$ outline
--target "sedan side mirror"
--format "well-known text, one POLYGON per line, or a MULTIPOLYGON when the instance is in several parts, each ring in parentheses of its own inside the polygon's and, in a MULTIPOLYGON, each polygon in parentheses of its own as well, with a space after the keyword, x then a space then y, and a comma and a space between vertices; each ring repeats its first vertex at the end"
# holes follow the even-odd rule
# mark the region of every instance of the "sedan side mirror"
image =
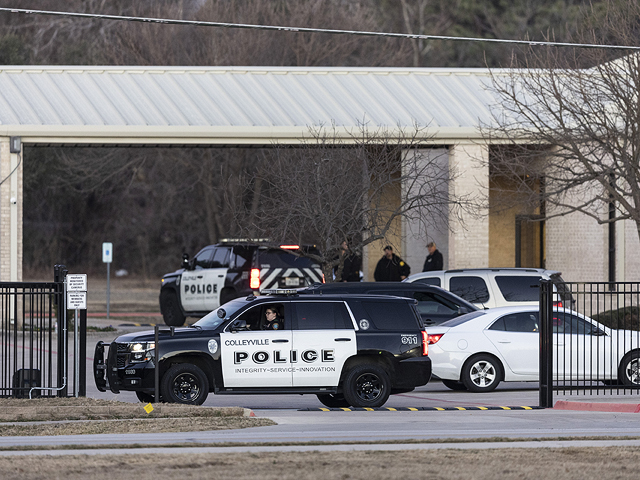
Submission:
POLYGON ((461 315, 469 313, 469 312, 468 308, 464 307, 459 307, 457 311, 457 315, 461 315))
POLYGON ((248 330, 247 323, 246 325, 246 320, 236 320, 231 324, 230 331, 231 333, 235 333, 238 331, 244 331, 248 330))

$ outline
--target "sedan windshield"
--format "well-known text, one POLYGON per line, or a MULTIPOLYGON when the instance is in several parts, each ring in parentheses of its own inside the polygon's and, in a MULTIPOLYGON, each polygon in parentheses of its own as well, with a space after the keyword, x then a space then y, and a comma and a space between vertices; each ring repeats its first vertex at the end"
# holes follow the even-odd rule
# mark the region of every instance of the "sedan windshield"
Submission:
POLYGON ((234 313, 249 303, 244 297, 240 299, 235 299, 214 310, 195 323, 194 325, 206 329, 214 329, 219 326, 234 313))

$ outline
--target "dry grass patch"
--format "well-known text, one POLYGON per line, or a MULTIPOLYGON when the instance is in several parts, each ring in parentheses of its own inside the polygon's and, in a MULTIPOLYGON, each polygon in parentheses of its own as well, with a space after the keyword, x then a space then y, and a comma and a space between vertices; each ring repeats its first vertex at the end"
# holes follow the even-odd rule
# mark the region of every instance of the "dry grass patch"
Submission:
POLYGON ((516 449, 500 450, 451 450, 378 452, 328 452, 236 454, 181 454, 88 456, 84 455, 58 457, 42 456, 16 461, 15 457, 0 458, 0 470, 4 479, 37 479, 41 478, 73 480, 92 477, 98 472, 109 472, 109 476, 133 478, 137 480, 158 480, 182 477, 191 479, 288 480, 326 479, 379 480, 391 478, 425 478, 442 480, 497 479, 530 479, 553 478, 557 480, 581 480, 586 477, 628 479, 637 479, 637 466, 640 459, 640 447, 609 447, 605 448, 516 449))
POLYGON ((102 420, 94 421, 43 423, 30 424, 0 425, 0 436, 40 436, 63 435, 108 434, 117 433, 121 434, 136 433, 163 433, 201 431, 243 428, 274 425, 273 421, 264 418, 234 417, 210 417, 190 418, 161 418, 106 421, 102 420))
POLYGON ((145 412, 143 403, 138 404, 88 398, 40 398, 36 399, 0 399, 0 422, 14 422, 10 425, 0 425, 0 436, 72 435, 77 434, 124 433, 150 433, 196 431, 244 428, 258 426, 274 425, 271 420, 246 416, 250 411, 237 407, 209 407, 169 404, 154 405, 154 410, 150 413, 145 412))
POLYGON ((200 418, 223 417, 240 417, 246 415, 246 410, 239 407, 207 407, 176 404, 154 404, 154 410, 148 415, 144 409, 145 403, 133 403, 87 398, 55 398, 19 399, 0 399, 0 422, 73 420, 154 418, 200 418))

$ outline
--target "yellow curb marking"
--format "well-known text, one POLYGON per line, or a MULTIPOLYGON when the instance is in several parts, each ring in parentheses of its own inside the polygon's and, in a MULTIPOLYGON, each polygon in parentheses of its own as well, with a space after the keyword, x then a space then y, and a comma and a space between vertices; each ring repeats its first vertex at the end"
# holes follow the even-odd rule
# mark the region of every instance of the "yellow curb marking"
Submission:
POLYGON ((322 411, 327 411, 327 412, 331 410, 327 408, 322 408, 321 406, 320 409, 322 411))

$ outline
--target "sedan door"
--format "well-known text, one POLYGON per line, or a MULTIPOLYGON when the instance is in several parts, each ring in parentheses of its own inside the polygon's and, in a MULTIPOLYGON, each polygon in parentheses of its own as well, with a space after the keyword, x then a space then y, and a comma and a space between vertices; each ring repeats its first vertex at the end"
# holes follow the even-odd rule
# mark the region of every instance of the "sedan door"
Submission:
POLYGON ((538 312, 519 312, 505 315, 496 320, 484 333, 496 348, 505 361, 507 366, 514 374, 526 376, 533 380, 538 379, 539 363, 539 341, 538 312))

